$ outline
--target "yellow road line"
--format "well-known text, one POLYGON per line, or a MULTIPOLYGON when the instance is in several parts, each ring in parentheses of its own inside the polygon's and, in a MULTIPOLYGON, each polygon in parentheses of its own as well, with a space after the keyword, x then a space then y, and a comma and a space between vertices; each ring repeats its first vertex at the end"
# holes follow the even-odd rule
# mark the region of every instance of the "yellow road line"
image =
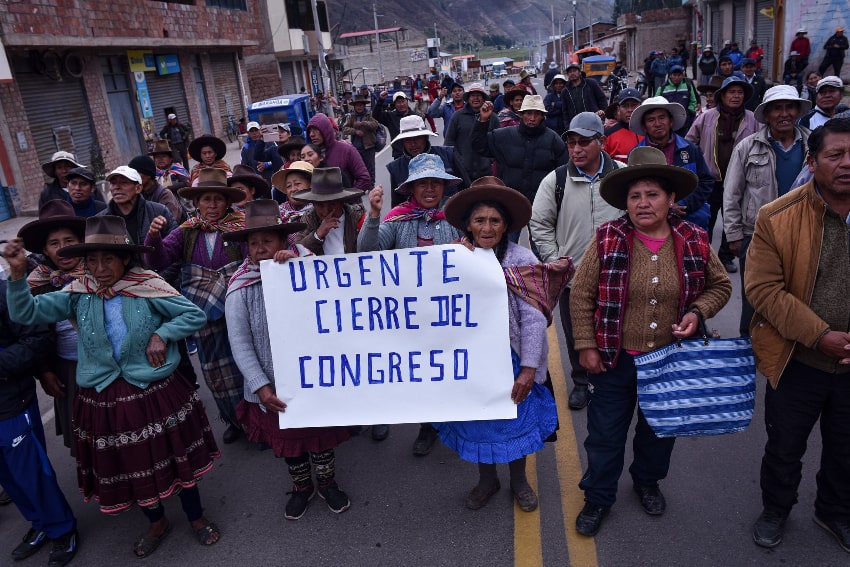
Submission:
MULTIPOLYGON (((514 500, 514 566, 519 567, 538 567, 543 564, 540 516, 539 508, 533 512, 523 512, 514 500)), ((539 494, 538 489, 536 461, 536 455, 532 454, 527 457, 526 466, 527 479, 534 491, 539 494)))
POLYGON ((574 567, 598 567, 595 540, 578 534, 575 529, 575 519, 584 504, 583 492, 577 487, 582 475, 582 468, 572 421, 572 412, 568 406, 568 395, 561 357, 558 336, 554 326, 550 326, 548 330, 549 356, 549 369, 553 384, 560 422, 558 440, 555 444, 555 454, 561 494, 561 504, 570 565, 574 567))

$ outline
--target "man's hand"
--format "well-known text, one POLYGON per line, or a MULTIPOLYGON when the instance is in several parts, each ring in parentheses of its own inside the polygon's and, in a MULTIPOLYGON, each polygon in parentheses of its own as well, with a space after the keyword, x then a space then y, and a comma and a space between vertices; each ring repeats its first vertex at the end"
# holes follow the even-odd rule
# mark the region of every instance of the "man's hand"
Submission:
POLYGON ((727 243, 730 250, 733 254, 737 257, 743 242, 743 239, 732 241, 728 241, 727 243))
POLYGON ((827 356, 838 359, 839 364, 850 364, 850 333, 846 333, 837 331, 828 331, 821 339, 818 343, 817 347, 818 351, 827 356))
POLYGON ((482 105, 480 110, 479 119, 480 122, 488 122, 493 114, 494 106, 492 102, 488 101, 482 105))
POLYGON ((164 216, 160 215, 152 220, 150 225, 148 235, 153 238, 159 238, 161 230, 167 226, 167 220, 164 216))

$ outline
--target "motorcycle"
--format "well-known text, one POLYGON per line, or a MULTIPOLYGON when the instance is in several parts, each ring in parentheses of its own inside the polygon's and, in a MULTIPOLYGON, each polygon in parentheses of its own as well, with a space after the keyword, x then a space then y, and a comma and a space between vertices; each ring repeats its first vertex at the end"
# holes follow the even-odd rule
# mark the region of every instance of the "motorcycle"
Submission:
POLYGON ((607 81, 610 92, 609 103, 613 103, 616 101, 621 90, 628 87, 628 77, 611 74, 607 81))
POLYGON ((647 91, 647 82, 645 74, 641 72, 637 72, 637 80, 635 84, 635 88, 640 92, 641 96, 645 96, 647 91))

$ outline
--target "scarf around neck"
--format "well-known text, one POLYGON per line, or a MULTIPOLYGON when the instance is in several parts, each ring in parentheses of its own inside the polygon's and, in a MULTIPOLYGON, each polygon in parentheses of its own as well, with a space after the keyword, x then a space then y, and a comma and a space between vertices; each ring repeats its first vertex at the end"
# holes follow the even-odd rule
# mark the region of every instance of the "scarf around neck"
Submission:
POLYGON ((503 267, 504 273, 509 290, 544 314, 547 320, 547 326, 553 322, 553 310, 560 298, 562 292, 572 278, 575 270, 571 257, 563 257, 553 262, 522 266, 503 267))
POLYGON ((390 210, 388 214, 384 217, 384 222, 397 222, 413 220, 423 217, 428 222, 445 219, 445 213, 440 209, 436 208, 426 209, 419 205, 412 195, 408 200, 390 210))
POLYGON ((57 268, 53 268, 45 263, 38 264, 27 277, 27 281, 30 289, 34 289, 50 283, 54 288, 61 288, 75 280, 85 276, 85 262, 81 259, 77 266, 70 271, 66 272, 57 268))
POLYGON ((95 278, 89 274, 85 274, 82 278, 73 281, 65 290, 71 293, 93 293, 102 299, 110 299, 119 295, 130 297, 145 298, 149 299, 174 297, 181 295, 155 272, 136 267, 127 271, 121 279, 111 286, 101 287, 95 278))
POLYGON ((245 221, 244 213, 240 211, 231 211, 221 219, 216 221, 209 221, 198 216, 193 216, 179 226, 182 229, 197 229, 206 232, 216 232, 227 233, 243 229, 245 221))

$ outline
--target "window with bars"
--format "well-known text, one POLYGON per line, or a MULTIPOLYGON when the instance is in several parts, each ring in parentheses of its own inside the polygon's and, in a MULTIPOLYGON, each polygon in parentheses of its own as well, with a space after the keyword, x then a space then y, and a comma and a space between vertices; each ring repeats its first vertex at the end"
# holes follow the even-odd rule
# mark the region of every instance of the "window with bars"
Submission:
POLYGON ((247 11, 247 0, 205 0, 206 7, 213 7, 243 11, 247 11))

